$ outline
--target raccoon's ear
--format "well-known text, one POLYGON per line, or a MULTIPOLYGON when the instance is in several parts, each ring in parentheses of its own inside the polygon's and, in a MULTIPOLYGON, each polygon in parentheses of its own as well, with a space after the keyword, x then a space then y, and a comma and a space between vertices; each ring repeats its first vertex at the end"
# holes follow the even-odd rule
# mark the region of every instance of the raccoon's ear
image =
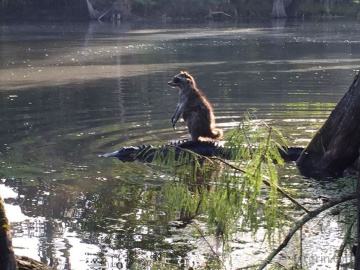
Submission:
POLYGON ((186 79, 186 80, 191 82, 193 79, 191 75, 187 72, 185 71, 183 74, 186 79))
POLYGON ((186 80, 187 84, 192 85, 190 86, 195 86, 195 83, 192 77, 186 77, 186 80))
POLYGON ((186 78, 190 78, 192 76, 186 71, 182 71, 182 74, 184 74, 186 78))
POLYGON ((185 79, 187 79, 191 78, 190 74, 186 71, 181 71, 181 75, 184 76, 185 79))

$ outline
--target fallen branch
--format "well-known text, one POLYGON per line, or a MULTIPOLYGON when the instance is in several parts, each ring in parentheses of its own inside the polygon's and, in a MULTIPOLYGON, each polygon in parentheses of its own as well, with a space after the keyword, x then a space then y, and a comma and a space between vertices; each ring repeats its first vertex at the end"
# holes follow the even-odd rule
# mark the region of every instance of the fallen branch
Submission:
POLYGON ((304 224, 326 210, 334 206, 342 203, 348 201, 352 200, 357 199, 358 194, 359 193, 355 192, 348 195, 343 196, 329 201, 316 209, 311 211, 303 216, 296 224, 288 233, 282 243, 272 252, 268 255, 268 256, 259 267, 258 270, 264 269, 273 259, 273 258, 285 248, 292 237, 304 224))
POLYGON ((97 19, 99 21, 101 21, 104 16, 105 16, 110 12, 111 8, 107 10, 100 15, 99 16, 97 19))
POLYGON ((213 11, 209 10, 209 12, 207 16, 205 16, 205 19, 210 19, 221 18, 225 19, 223 18, 230 19, 234 17, 222 11, 213 11))

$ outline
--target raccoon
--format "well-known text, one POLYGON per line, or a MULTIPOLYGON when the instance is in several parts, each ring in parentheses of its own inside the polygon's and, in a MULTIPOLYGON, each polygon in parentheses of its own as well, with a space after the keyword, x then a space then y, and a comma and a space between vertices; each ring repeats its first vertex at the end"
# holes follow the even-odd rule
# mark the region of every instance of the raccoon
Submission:
POLYGON ((187 125, 191 141, 197 141, 201 138, 220 139, 223 134, 222 130, 215 128, 215 120, 212 106, 201 90, 197 88, 194 78, 187 72, 182 71, 178 74, 167 84, 171 86, 179 88, 179 101, 171 121, 174 128, 181 114, 187 125))

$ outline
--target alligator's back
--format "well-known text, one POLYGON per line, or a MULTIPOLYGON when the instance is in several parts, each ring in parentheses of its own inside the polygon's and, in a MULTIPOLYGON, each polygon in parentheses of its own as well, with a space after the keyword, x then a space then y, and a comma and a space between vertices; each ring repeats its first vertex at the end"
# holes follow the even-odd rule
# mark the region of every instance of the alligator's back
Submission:
POLYGON ((137 160, 143 162, 152 162, 154 157, 157 152, 163 155, 167 155, 171 150, 174 150, 176 159, 182 154, 188 150, 197 154, 205 156, 215 156, 220 155, 219 151, 221 149, 216 142, 198 141, 194 141, 182 140, 180 141, 171 142, 167 145, 156 147, 150 145, 134 146, 126 146, 120 148, 116 151, 102 155, 104 157, 116 157, 120 160, 124 162, 131 162, 137 160))
MULTIPOLYGON (((129 146, 121 147, 116 151, 102 155, 104 157, 115 157, 124 162, 131 162, 137 160, 141 162, 152 162, 156 153, 162 154, 164 156, 168 155, 173 149, 175 152, 175 157, 176 159, 187 150, 203 156, 211 157, 212 156, 217 156, 224 159, 233 159, 237 149, 220 146, 218 142, 208 141, 191 141, 183 140, 181 141, 176 141, 160 147, 156 147, 149 145, 135 146, 129 146)), ((279 151, 285 162, 295 161, 300 155, 303 149, 299 147, 289 147, 285 151, 280 148, 279 151)))

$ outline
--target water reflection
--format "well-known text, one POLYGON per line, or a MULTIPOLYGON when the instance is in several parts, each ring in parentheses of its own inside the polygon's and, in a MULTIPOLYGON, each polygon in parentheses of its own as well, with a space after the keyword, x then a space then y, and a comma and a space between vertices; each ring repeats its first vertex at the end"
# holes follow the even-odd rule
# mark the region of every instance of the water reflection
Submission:
MULTIPOLYGON (((147 251, 147 261, 164 256, 173 263, 177 263, 177 257, 185 257, 188 250, 185 239, 175 250, 172 241, 166 240, 172 238, 172 233, 168 227, 168 221, 164 213, 159 196, 159 191, 156 186, 135 184, 122 184, 117 180, 112 180, 98 185, 87 182, 81 190, 73 190, 66 186, 50 184, 40 184, 36 186, 30 186, 21 184, 14 188, 17 194, 16 198, 4 198, 7 204, 20 204, 23 213, 32 218, 13 222, 12 227, 15 235, 14 242, 15 247, 22 246, 18 254, 30 254, 46 263, 57 266, 61 269, 78 269, 75 265, 79 266, 89 263, 99 267, 111 263, 121 265, 120 269, 127 269, 141 263, 135 255, 147 251), (92 185, 85 189, 85 185, 92 185), (36 246, 38 251, 33 252, 36 246)), ((12 181, 8 180, 5 184, 11 185, 12 181)), ((9 216, 10 220, 13 212, 9 216)))
MULTIPOLYGON (((6 198, 8 212, 16 215, 11 217, 16 253, 33 257, 62 269, 98 269, 105 265, 110 269, 127 269, 131 266, 141 266, 153 261, 183 265, 203 265, 209 255, 204 243, 191 233, 189 228, 178 230, 169 226, 170 217, 166 216, 159 187, 167 179, 159 179, 152 170, 139 164, 122 164, 115 160, 97 158, 98 154, 109 152, 123 145, 150 144, 187 137, 183 123, 175 132, 171 127, 170 119, 177 101, 177 93, 166 85, 166 81, 181 70, 189 70, 214 105, 217 123, 226 130, 236 126, 245 111, 251 108, 258 108, 257 117, 280 129, 292 145, 304 146, 348 88, 360 61, 358 21, 288 22, 284 25, 273 25, 269 22, 249 24, 233 23, 142 25, 74 24, 2 25, 0 29, 0 174, 2 179, 19 179, 0 184, 2 196, 6 198)), ((261 246, 261 240, 254 241, 244 232, 234 243, 234 258, 247 264, 255 263, 265 256, 266 249, 254 256, 250 244, 256 249, 261 246), (239 255, 249 253, 248 257, 239 255)), ((320 186, 310 190, 307 181, 298 176, 296 168, 290 166, 284 174, 284 183, 309 194, 328 193, 327 189, 320 186)))

